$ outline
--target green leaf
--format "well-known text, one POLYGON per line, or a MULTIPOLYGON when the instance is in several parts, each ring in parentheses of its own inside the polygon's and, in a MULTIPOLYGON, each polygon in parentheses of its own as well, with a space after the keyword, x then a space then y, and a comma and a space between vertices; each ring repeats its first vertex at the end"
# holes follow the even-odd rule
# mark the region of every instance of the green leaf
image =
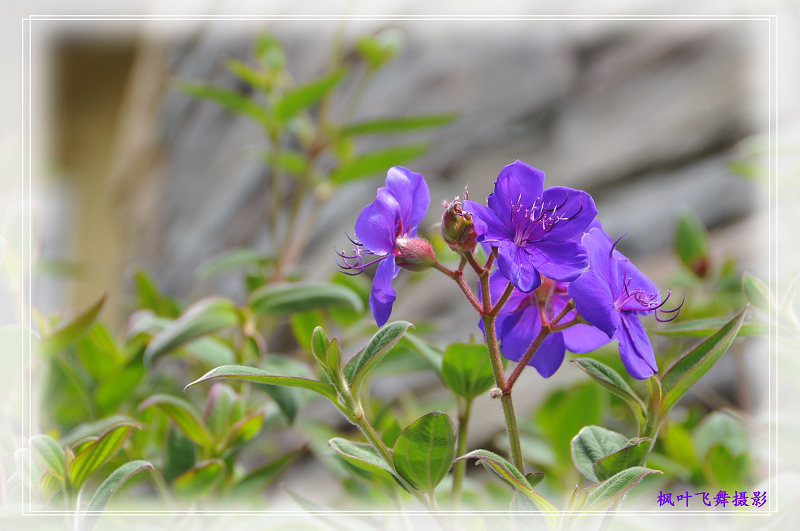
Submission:
POLYGON ((254 249, 248 248, 233 248, 225 251, 211 258, 203 263, 197 270, 197 276, 201 278, 207 278, 236 269, 245 269, 250 270, 260 268, 272 262, 273 260, 254 249))
POLYGON ((237 365, 229 365, 216 368, 197 380, 187 385, 185 389, 206 381, 218 378, 229 378, 265 384, 294 387, 311 390, 324 396, 336 404, 338 397, 336 390, 332 385, 327 383, 301 378, 280 375, 252 367, 237 365))
POLYGON ((111 430, 81 450, 70 463, 68 474, 72 485, 78 490, 90 476, 117 453, 134 427, 129 425, 121 425, 111 430))
POLYGON ((414 487, 430 494, 447 474, 451 467, 455 456, 456 446, 456 434, 452 422, 446 414, 439 412, 432 412, 418 419, 403 431, 395 444, 393 451, 394 470, 414 487))
POLYGON ((186 436, 196 444, 203 448, 210 448, 212 445, 212 439, 207 427, 201 417, 192 404, 180 398, 174 396, 163 394, 157 394, 151 396, 140 404, 139 409, 142 410, 151 406, 155 406, 165 413, 186 436))
POLYGON ((361 469, 387 479, 394 480, 394 472, 391 466, 371 445, 353 442, 337 437, 328 441, 328 444, 346 460, 355 466, 361 469))
POLYGON ((174 428, 170 428, 166 435, 166 448, 163 469, 164 477, 167 482, 171 482, 175 478, 192 468, 197 463, 197 447, 189 438, 185 436, 181 430, 174 428))
POLYGON ((65 477, 65 455, 64 451, 55 440, 46 435, 35 435, 30 440, 30 446, 33 458, 44 469, 60 480, 65 477))
POLYGON ((741 486, 749 483, 748 478, 750 470, 750 458, 748 453, 734 454, 727 446, 720 444, 715 444, 709 450, 706 457, 705 468, 710 470, 710 475, 715 483, 722 489, 738 490, 741 486))
POLYGON ((661 474, 661 472, 643 467, 633 467, 622 471, 603 482, 588 489, 584 510, 591 510, 600 508, 624 496, 647 475, 655 473, 661 474))
POLYGON ((631 407, 637 416, 643 416, 647 408, 643 401, 630 387, 620 374, 610 367, 596 360, 589 358, 579 358, 570 360, 590 376, 604 388, 626 401, 631 407))
POLYGON ((715 445, 720 444, 728 448, 733 456, 747 452, 749 447, 749 439, 747 433, 739 420, 726 411, 719 410, 711 413, 704 419, 695 431, 694 436, 696 444, 697 455, 700 460, 704 459, 708 451, 715 445))
POLYGON ((420 116, 385 118, 359 122, 348 125, 341 130, 342 134, 355 136, 362 135, 385 134, 399 134, 424 129, 444 126, 450 123, 456 119, 458 115, 454 113, 448 114, 420 116))
POLYGON ((155 336, 146 349, 144 356, 145 365, 150 366, 159 357, 188 342, 203 336, 231 326, 237 325, 240 321, 240 312, 234 303, 228 299, 219 297, 210 297, 197 302, 190 307, 177 319, 171 323, 162 331, 155 336))
POLYGON ((69 323, 48 335, 41 340, 36 351, 39 356, 46 359, 63 350, 75 341, 89 329, 96 319, 106 299, 105 294, 94 304, 69 323))
POLYGON ((742 279, 742 287, 745 295, 752 306, 768 314, 771 308, 776 308, 776 301, 774 296, 770 290, 768 285, 758 278, 748 272, 745 272, 742 279))
POLYGON ((229 386, 223 383, 220 382, 213 384, 209 392, 203 416, 206 423, 213 438, 218 441, 227 433, 230 428, 231 414, 234 404, 239 397, 237 393, 229 386))
POLYGON ((259 433, 264 423, 264 417, 263 412, 259 411, 240 420, 233 425, 223 443, 222 448, 227 449, 232 448, 237 445, 253 438, 259 433))
MULTIPOLYGON (((457 458, 456 461, 473 458, 477 459, 485 468, 511 486, 514 490, 523 494, 531 500, 537 507, 540 511, 557 513, 558 509, 551 503, 543 497, 534 492, 528 481, 518 469, 512 464, 502 457, 488 450, 478 449, 457 458)), ((552 518, 547 519, 552 522, 552 518)))
POLYGON ((222 478, 224 474, 225 466, 223 461, 218 459, 211 459, 197 464, 189 470, 174 480, 172 487, 175 494, 180 497, 186 499, 195 499, 204 497, 210 494, 216 485, 222 478))
MULTIPOLYGON (((725 318, 711 317, 680 322, 672 325, 664 329, 657 329, 651 330, 652 332, 665 337, 708 337, 716 332, 729 321, 725 318)), ((737 335, 739 336, 767 335, 769 328, 766 323, 749 319, 744 319, 737 335)))
POLYGON ((263 286, 254 291, 248 299, 248 304, 255 313, 262 315, 284 314, 295 312, 300 312, 323 307, 343 307, 358 311, 362 310, 363 304, 359 296, 351 289, 338 284, 322 282, 299 282, 295 283, 276 283, 263 286))
POLYGON ((444 355, 442 351, 434 347, 418 336, 409 332, 404 337, 403 341, 407 341, 430 365, 435 370, 439 377, 443 379, 442 371, 443 359, 444 355))
POLYGON ((98 437, 116 427, 122 425, 132 426, 141 429, 139 423, 133 418, 125 415, 117 414, 92 422, 86 422, 81 424, 65 435, 59 440, 59 444, 63 447, 75 445, 78 442, 92 436, 98 437))
POLYGON ((265 110, 256 102, 240 92, 213 86, 201 84, 185 82, 178 82, 176 87, 180 90, 194 97, 213 101, 230 111, 240 114, 248 115, 255 119, 261 123, 265 123, 266 117, 265 110))
POLYGON ((620 472, 631 467, 642 465, 645 458, 652 447, 654 441, 650 438, 638 438, 630 440, 625 447, 596 461, 593 466, 596 477, 601 481, 608 479, 620 472))
POLYGON ((708 234, 702 222, 695 213, 686 209, 680 216, 676 230, 675 243, 677 253, 682 263, 699 277, 703 277, 707 273, 709 264, 709 251, 708 234))
POLYGON ((664 375, 661 379, 661 383, 664 393, 661 405, 661 412, 662 418, 689 388, 695 383, 713 366, 729 347, 735 338, 744 320, 748 305, 742 311, 717 332, 690 351, 676 362, 664 375))
POLYGON ((387 324, 380 328, 370 340, 366 347, 350 360, 344 368, 345 379, 355 393, 365 380, 366 376, 401 338, 413 324, 403 321, 398 321, 387 324))
POLYGON ((132 360, 131 363, 103 381, 97 387, 93 395, 93 399, 97 407, 99 415, 108 415, 118 410, 122 404, 136 388, 145 376, 146 371, 144 366, 137 360, 132 360))
POLYGON ((338 85, 344 78, 345 74, 345 70, 338 70, 328 75, 304 85, 298 87, 286 92, 280 100, 275 103, 274 112, 277 119, 284 122, 295 115, 302 110, 308 108, 316 103, 326 94, 338 85))
POLYGON ((95 492, 86 510, 86 514, 82 517, 79 526, 79 531, 89 531, 93 528, 101 514, 88 514, 94 512, 101 513, 106 505, 112 494, 118 491, 131 477, 140 472, 148 469, 153 470, 154 468, 152 464, 146 461, 140 460, 136 460, 124 464, 111 473, 95 492))
POLYGON ((180 308, 177 302, 170 297, 160 292, 152 278, 141 268, 134 272, 133 278, 138 308, 152 310, 157 316, 172 318, 177 317, 180 313, 180 308))
POLYGON ((309 170, 310 161, 306 155, 300 152, 284 149, 279 152, 267 152, 262 157, 267 164, 276 166, 288 174, 295 176, 305 176, 309 170))
POLYGON ((341 165, 331 173, 331 180, 336 184, 341 184, 355 180, 385 173, 389 167, 405 165, 423 154, 429 147, 425 144, 412 144, 414 145, 395 146, 366 153, 341 165))
POLYGON ((326 334, 323 328, 318 326, 313 331, 311 343, 311 349, 314 356, 322 367, 327 366, 327 353, 330 343, 326 334))
POLYGON ((107 328, 101 323, 95 323, 76 343, 77 354, 82 366, 91 377, 96 381, 102 380, 117 369, 125 362, 125 358, 119 350, 107 328))
POLYGON ((594 463, 626 447, 629 441, 624 435, 599 426, 586 426, 571 440, 571 451, 573 462, 578 470, 588 479, 595 482, 603 480, 598 477, 594 468, 594 463))
POLYGON ((542 471, 537 473, 529 473, 525 475, 525 477, 532 489, 533 488, 544 480, 545 475, 542 471))
POLYGON ((487 345, 483 344, 476 344, 454 343, 447 347, 442 362, 442 378, 447 387, 460 396, 470 400, 484 393, 496 384, 487 345))
POLYGON ((327 367, 329 367, 330 371, 334 371, 338 373, 341 370, 342 356, 341 350, 338 343, 338 341, 335 337, 331 342, 326 354, 327 360, 327 367))
POLYGON ((281 42, 273 36, 268 34, 262 34, 257 39, 254 46, 254 50, 255 56, 271 70, 283 69, 285 62, 285 58, 281 42))
POLYGON ((402 33, 395 28, 388 28, 373 36, 364 36, 359 39, 356 44, 356 49, 362 56, 366 62, 370 70, 376 70, 399 53, 402 47, 403 39, 402 33))
POLYGON ((241 61, 231 58, 226 61, 226 67, 240 79, 244 81, 256 89, 266 90, 266 78, 262 73, 254 69, 245 63, 241 61))
POLYGON ((239 481, 232 489, 230 495, 231 499, 239 499, 244 496, 251 494, 255 491, 264 489, 274 483, 280 476, 292 463, 298 456, 297 452, 293 451, 285 454, 277 458, 266 465, 250 473, 239 481))

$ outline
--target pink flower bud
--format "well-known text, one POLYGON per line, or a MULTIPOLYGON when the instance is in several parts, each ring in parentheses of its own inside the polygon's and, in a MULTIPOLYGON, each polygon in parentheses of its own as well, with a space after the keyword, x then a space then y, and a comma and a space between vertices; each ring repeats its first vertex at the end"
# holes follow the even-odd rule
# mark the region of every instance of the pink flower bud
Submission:
POLYGON ((477 245, 477 234, 473 227, 473 222, 471 214, 462 210, 462 203, 457 196, 452 203, 444 202, 445 210, 442 218, 441 229, 444 240, 455 252, 471 252, 477 245))
POLYGON ((431 246, 427 241, 416 238, 398 238, 395 242, 394 252, 396 265, 407 270, 417 272, 424 271, 434 266, 436 262, 435 255, 431 246))

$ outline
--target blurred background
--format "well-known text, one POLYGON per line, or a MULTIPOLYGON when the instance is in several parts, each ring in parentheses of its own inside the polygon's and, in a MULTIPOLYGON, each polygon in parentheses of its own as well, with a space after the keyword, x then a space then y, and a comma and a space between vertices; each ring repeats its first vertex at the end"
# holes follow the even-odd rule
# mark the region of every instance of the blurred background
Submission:
MULTIPOLYGON (((34 246, 35 266, 30 303, 46 315, 88 307, 104 293, 109 296, 103 315, 112 330, 123 331, 134 304, 133 271, 145 269, 162 292, 185 303, 213 293, 241 300, 247 296, 238 271, 208 279, 197 274, 198 265, 224 251, 241 246, 272 254, 276 244, 267 228, 271 198, 264 131, 249 119, 177 89, 177 82, 200 82, 247 94, 253 89, 226 69, 226 60, 253 63, 253 44, 260 34, 272 34, 284 44, 290 76, 300 84, 324 73, 334 42, 351 54, 360 35, 390 34, 402 44, 400 53, 374 76, 356 108, 335 102, 330 116, 366 120, 389 116, 455 113, 456 119, 442 128, 415 133, 412 142, 427 144, 423 153, 407 166, 427 177, 432 202, 421 231, 436 234, 441 201, 468 191, 472 200, 483 201, 502 166, 519 159, 546 172, 548 184, 581 188, 594 196, 605 230, 615 238, 627 232, 619 248, 662 288, 686 286, 686 274, 673 250, 679 217, 691 211, 710 232, 711 263, 718 270, 728 261, 765 279, 770 275, 771 190, 767 170, 771 113, 770 27, 766 20, 586 20, 172 20, 35 20, 31 26, 31 73, 34 246)), ((341 186, 321 208, 307 207, 302 216, 312 219, 309 241, 290 274, 318 280, 329 279, 335 269, 333 247, 345 248, 357 215, 384 182, 385 170, 341 186)), ((394 287, 400 295, 391 319, 430 321, 429 336, 444 343, 478 336, 477 319, 454 285, 431 275, 400 275, 394 287)), ((726 358, 709 377, 713 396, 753 414, 768 408, 768 369, 761 357, 740 355, 726 358)), ((526 370, 531 393, 520 399, 519 412, 530 411, 551 389, 581 378, 579 371, 561 371, 547 382, 526 370)), ((492 437, 503 424, 496 405, 487 400, 475 405, 485 423, 469 435, 477 444, 492 437)), ((387 397, 427 386, 436 379, 396 379, 378 392, 387 397)), ((339 103, 361 89, 356 79, 346 78, 337 89, 339 103)), ((359 139, 359 150, 376 150, 395 142, 377 137, 359 139)), ((780 115, 791 125, 795 105, 788 102, 780 115)), ((791 228, 782 233, 789 245, 796 240, 791 228)), ((786 65, 796 53, 786 49, 786 65)))

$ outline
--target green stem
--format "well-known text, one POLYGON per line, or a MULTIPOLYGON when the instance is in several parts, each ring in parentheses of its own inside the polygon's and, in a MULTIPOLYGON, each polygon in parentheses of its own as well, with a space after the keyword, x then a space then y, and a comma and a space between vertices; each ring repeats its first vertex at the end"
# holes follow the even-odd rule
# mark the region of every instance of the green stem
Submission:
POLYGON ((503 394, 501 398, 508 432, 512 464, 524 475, 524 463, 521 449, 519 432, 510 392, 503 394))
MULTIPOLYGON (((471 411, 472 399, 465 399, 463 402, 459 401, 459 415, 458 420, 459 424, 458 431, 458 442, 456 455, 459 456, 465 455, 467 444, 468 425, 471 411)), ((457 510, 461 502, 462 484, 466 469, 466 460, 461 460, 456 463, 454 471, 451 501, 452 510, 457 510)))

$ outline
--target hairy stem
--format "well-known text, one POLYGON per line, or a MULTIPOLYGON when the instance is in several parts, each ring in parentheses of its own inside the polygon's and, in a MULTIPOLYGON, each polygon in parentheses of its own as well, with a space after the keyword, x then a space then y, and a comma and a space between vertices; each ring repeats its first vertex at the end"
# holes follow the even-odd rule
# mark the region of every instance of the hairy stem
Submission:
POLYGON ((444 266, 437 261, 434 265, 435 268, 455 280, 458 285, 466 297, 479 314, 483 312, 483 307, 473 292, 464 278, 462 269, 453 271, 444 266))

